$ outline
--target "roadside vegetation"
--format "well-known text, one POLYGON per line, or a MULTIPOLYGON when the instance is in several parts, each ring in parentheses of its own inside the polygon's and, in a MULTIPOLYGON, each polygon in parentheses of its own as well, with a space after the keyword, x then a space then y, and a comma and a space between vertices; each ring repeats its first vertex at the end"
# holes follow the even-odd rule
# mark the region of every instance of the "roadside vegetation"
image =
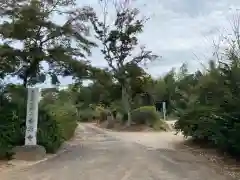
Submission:
POLYGON ((168 131, 169 127, 163 119, 162 108, 163 100, 167 105, 167 117, 173 117, 177 120, 175 127, 178 132, 182 132, 184 136, 209 143, 219 149, 237 155, 240 151, 240 115, 239 111, 240 101, 240 61, 239 22, 235 22, 234 36, 227 37, 227 48, 218 53, 216 60, 211 60, 204 69, 193 72, 189 72, 187 64, 183 64, 179 69, 173 69, 159 78, 154 78, 147 72, 145 67, 155 61, 162 61, 156 52, 151 52, 138 41, 138 35, 144 31, 144 25, 148 18, 139 18, 140 10, 130 7, 127 1, 114 4, 115 10, 114 23, 106 21, 108 14, 108 7, 111 2, 106 0, 100 2, 104 19, 99 19, 99 17, 91 7, 77 7, 75 0, 19 0, 0 2, 0 13, 2 20, 0 24, 0 99, 0 158, 10 158, 12 154, 12 148, 19 145, 23 145, 24 141, 26 109, 26 88, 44 82, 49 79, 56 88, 47 88, 42 90, 42 95, 39 107, 38 143, 46 148, 47 152, 52 153, 57 151, 63 142, 73 137, 78 122, 96 122, 106 128, 143 126, 156 131, 168 131), (99 47, 104 58, 98 60, 104 62, 108 65, 105 69, 92 66, 88 60, 92 49, 99 47), (73 77, 72 84, 63 88, 58 88, 60 77, 73 77), (65 17, 65 22, 60 25, 52 20, 52 16, 65 17), (6 81, 6 77, 16 77, 20 83, 11 83, 6 81), (88 85, 83 85, 85 80, 91 81, 88 85), (93 35, 97 40, 92 40, 93 35), (17 48, 16 43, 21 44, 17 48))

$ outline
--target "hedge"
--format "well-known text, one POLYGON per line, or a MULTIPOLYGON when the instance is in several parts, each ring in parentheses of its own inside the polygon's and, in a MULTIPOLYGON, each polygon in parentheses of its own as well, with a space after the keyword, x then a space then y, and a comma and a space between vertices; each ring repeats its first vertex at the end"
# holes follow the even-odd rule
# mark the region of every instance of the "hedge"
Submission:
MULTIPOLYGON (((51 113, 45 109, 40 106, 39 109, 39 115, 38 119, 39 119, 37 135, 38 144, 44 146, 48 153, 55 153, 59 148, 64 141, 65 140, 70 138, 73 136, 75 129, 77 125, 76 122, 76 117, 71 115, 68 111, 61 109, 58 110, 53 108, 51 113)), ((12 154, 12 149, 16 146, 20 146, 24 144, 25 130, 26 129, 25 124, 25 119, 26 109, 24 106, 20 106, 14 102, 5 102, 4 106, 0 107, 0 159, 7 158, 11 158, 12 154)))
POLYGON ((156 110, 157 109, 153 106, 142 106, 142 107, 135 109, 131 112, 131 117, 133 122, 137 124, 146 124, 151 126, 157 121, 160 119, 160 115, 159 114, 156 110))

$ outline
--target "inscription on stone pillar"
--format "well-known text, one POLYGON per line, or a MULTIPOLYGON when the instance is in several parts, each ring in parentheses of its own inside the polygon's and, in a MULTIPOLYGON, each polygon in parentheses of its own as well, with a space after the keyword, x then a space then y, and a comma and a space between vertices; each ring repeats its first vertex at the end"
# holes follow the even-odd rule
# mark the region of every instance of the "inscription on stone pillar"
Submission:
POLYGON ((37 131, 38 115, 38 111, 39 93, 39 89, 37 88, 28 88, 27 110, 26 123, 25 143, 25 145, 36 145, 37 143, 37 131))

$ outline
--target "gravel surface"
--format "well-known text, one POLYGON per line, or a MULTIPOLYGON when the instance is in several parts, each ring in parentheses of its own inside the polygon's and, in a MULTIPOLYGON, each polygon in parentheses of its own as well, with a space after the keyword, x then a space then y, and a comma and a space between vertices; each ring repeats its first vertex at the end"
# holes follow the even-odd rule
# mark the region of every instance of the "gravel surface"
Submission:
POLYGON ((206 165, 206 163, 203 159, 199 159, 186 152, 177 151, 172 148, 164 148, 160 145, 156 148, 150 148, 144 145, 144 143, 136 143, 135 139, 120 133, 118 134, 105 133, 101 130, 89 124, 85 124, 78 131, 76 138, 70 143, 74 146, 69 146, 66 151, 51 159, 30 167, 0 174, 1 180, 15 180, 19 179, 30 180, 64 180, 68 179, 75 180, 210 180, 214 179, 223 180, 232 180, 228 177, 217 173, 212 169, 206 165))

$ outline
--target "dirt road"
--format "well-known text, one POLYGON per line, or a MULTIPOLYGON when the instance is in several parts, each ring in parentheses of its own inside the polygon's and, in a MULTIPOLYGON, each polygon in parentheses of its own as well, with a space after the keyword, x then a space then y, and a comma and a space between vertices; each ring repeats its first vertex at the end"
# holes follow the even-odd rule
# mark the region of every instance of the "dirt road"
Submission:
POLYGON ((72 143, 72 147, 68 146, 67 151, 49 160, 30 167, 6 173, 0 173, 0 180, 15 180, 19 179, 30 180, 94 180, 210 180, 214 179, 223 180, 230 180, 229 178, 219 174, 207 166, 203 160, 195 158, 185 152, 179 152, 170 148, 164 149, 160 147, 151 149, 147 148, 143 143, 135 143, 136 138, 129 138, 124 134, 108 133, 106 134, 90 125, 83 125, 83 129, 79 130, 76 139, 72 143))

